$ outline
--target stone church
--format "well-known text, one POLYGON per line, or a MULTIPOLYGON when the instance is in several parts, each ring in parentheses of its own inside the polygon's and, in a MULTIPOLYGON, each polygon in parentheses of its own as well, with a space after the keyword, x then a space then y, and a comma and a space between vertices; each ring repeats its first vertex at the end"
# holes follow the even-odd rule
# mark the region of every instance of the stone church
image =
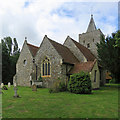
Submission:
POLYGON ((91 75, 90 76, 92 83, 92 88, 99 88, 101 84, 105 84, 105 70, 98 64, 97 57, 97 50, 96 43, 100 43, 101 37, 103 34, 100 29, 97 29, 93 18, 93 15, 91 15, 90 23, 89 24, 86 33, 79 34, 79 42, 78 42, 74 40, 69 36, 67 36, 67 37, 63 44, 61 44, 53 40, 52 40, 45 35, 42 42, 39 47, 33 45, 28 43, 26 39, 25 40, 18 60, 16 66, 16 74, 14 77, 13 81, 17 83, 18 85, 23 86, 31 86, 33 82, 35 82, 39 83, 39 78, 41 75, 43 82, 43 86, 49 88, 53 85, 53 83, 59 79, 62 80, 67 83, 71 74, 78 73, 81 71, 87 72, 91 75))

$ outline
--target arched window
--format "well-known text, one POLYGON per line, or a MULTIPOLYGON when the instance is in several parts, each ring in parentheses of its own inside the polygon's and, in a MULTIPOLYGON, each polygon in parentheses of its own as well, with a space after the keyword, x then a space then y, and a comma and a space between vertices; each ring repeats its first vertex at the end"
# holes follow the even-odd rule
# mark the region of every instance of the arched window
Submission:
POLYGON ((27 60, 24 60, 23 63, 24 66, 28 65, 27 64, 27 60))
POLYGON ((85 45, 85 40, 83 42, 85 45))
POLYGON ((90 48, 90 43, 88 43, 87 46, 87 48, 90 48))
POLYGON ((43 61, 41 67, 41 73, 42 77, 50 77, 51 73, 51 65, 49 59, 46 57, 43 61))
POLYGON ((96 76, 97 70, 95 70, 94 73, 94 82, 96 82, 96 76))

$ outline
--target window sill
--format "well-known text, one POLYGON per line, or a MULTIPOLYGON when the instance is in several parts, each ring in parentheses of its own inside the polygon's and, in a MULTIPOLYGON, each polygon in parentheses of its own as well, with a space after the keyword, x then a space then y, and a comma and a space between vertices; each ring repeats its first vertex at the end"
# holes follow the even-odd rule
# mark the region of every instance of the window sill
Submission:
POLYGON ((45 75, 47 76, 40 76, 44 78, 47 77, 48 77, 48 78, 52 76, 50 75, 45 75))

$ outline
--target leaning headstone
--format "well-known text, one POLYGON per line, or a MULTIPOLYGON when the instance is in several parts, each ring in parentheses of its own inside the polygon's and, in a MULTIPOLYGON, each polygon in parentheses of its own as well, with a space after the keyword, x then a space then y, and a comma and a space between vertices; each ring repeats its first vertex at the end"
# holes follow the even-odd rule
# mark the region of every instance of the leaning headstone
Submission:
POLYGON ((14 96, 13 97, 15 98, 19 98, 19 95, 17 93, 18 88, 16 87, 14 87, 14 96))
POLYGON ((8 89, 5 85, 1 88, 4 90, 8 90, 8 89))
POLYGON ((37 91, 37 87, 34 83, 32 86, 32 91, 37 91))
POLYGON ((8 88, 10 88, 11 84, 12 83, 8 82, 8 88))
POLYGON ((1 89, 4 85, 4 83, 1 83, 1 89))

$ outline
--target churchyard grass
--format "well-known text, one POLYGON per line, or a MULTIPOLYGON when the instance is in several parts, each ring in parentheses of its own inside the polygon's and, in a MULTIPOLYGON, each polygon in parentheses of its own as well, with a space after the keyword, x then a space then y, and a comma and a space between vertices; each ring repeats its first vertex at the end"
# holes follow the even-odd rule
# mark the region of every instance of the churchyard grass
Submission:
POLYGON ((38 91, 32 91, 32 89, 28 87, 18 87, 18 94, 22 97, 20 98, 13 98, 14 93, 13 86, 11 86, 8 90, 4 90, 2 96, 2 114, 3 118, 118 118, 118 90, 117 85, 113 84, 110 86, 108 85, 104 87, 101 87, 100 90, 95 90, 90 94, 83 94, 85 95, 78 94, 74 94, 67 92, 56 93, 52 93, 50 94, 48 89, 46 88, 40 88, 36 90, 38 91))

